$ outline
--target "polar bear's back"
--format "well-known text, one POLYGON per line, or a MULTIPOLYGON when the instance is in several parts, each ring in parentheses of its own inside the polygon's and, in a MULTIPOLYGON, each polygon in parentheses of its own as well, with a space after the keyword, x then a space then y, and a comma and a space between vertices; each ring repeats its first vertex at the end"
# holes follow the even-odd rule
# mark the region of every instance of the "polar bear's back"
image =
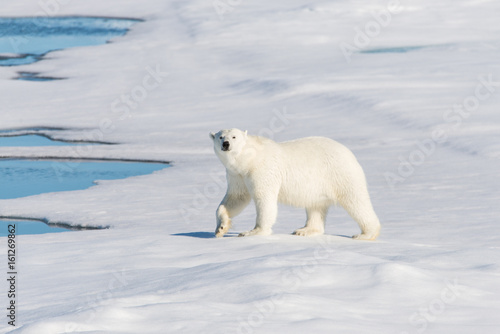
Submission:
POLYGON ((297 206, 307 206, 313 203, 323 202, 332 204, 338 202, 343 195, 351 192, 352 188, 361 188, 366 187, 365 177, 361 167, 352 152, 342 144, 325 137, 308 137, 290 141, 279 143, 281 150, 281 161, 282 181, 280 195, 280 201, 286 204, 297 206))
POLYGON ((279 143, 280 147, 289 155, 292 160, 295 157, 310 158, 314 160, 323 161, 327 160, 331 162, 355 159, 355 158, 351 151, 343 145, 329 138, 323 137, 306 137, 298 139, 279 143))

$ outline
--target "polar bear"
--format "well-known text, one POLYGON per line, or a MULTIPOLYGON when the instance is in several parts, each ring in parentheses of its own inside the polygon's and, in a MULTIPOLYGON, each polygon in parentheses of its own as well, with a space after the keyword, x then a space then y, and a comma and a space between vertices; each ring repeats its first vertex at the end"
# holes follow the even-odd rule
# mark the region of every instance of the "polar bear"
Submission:
POLYGON ((279 143, 263 137, 250 135, 238 129, 229 129, 210 134, 216 154, 226 169, 227 191, 216 212, 217 222, 216 237, 223 237, 231 226, 231 219, 237 215, 253 200, 256 206, 256 224, 254 229, 240 234, 239 236, 270 235, 277 216, 278 202, 288 205, 305 208, 308 217, 304 227, 296 230, 293 234, 301 236, 323 235, 326 215, 330 205, 340 204, 358 224, 361 229, 361 234, 353 236, 354 239, 375 240, 380 233, 380 224, 371 204, 364 173, 352 152, 340 143, 324 137, 310 137, 279 143))

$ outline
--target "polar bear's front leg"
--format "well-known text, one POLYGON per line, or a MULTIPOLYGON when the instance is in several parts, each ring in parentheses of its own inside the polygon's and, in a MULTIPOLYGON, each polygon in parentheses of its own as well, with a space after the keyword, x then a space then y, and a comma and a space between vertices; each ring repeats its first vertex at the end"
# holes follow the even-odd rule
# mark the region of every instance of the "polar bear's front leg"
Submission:
POLYGON ((258 235, 263 236, 267 236, 272 234, 272 230, 265 230, 257 227, 252 230, 240 233, 238 236, 241 237, 258 235))
POLYGON ((229 217, 227 210, 225 206, 221 204, 218 208, 216 213, 217 221, 217 227, 215 232, 215 236, 218 237, 222 237, 227 233, 231 226, 231 220, 229 217))
POLYGON ((255 199, 257 215, 256 224, 253 230, 247 231, 239 234, 240 237, 257 235, 266 236, 272 234, 272 227, 276 220, 278 208, 277 198, 272 197, 268 197, 265 199, 255 199))
POLYGON ((231 218, 237 215, 247 206, 250 201, 251 197, 247 191, 242 191, 238 193, 234 192, 228 192, 220 204, 218 208, 216 213, 217 221, 217 227, 215 233, 215 237, 223 237, 227 233, 231 226, 231 218))
POLYGON ((303 236, 311 236, 320 235, 324 234, 325 221, 328 210, 328 206, 325 206, 317 208, 306 208, 307 216, 306 226, 297 230, 293 232, 294 235, 303 236))

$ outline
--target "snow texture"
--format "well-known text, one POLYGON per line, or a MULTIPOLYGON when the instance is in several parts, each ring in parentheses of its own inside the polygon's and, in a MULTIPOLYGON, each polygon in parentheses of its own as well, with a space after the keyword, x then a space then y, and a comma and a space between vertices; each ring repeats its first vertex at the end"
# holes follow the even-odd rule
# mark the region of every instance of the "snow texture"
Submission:
MULTIPOLYGON (((15 329, 2 317, 0 333, 324 333, 499 333, 500 237, 498 231, 500 190, 500 50, 499 1, 339 1, 121 0, 51 1, 23 0, 2 3, 2 16, 63 15, 130 17, 145 20, 105 45, 73 48, 52 52, 44 60, 30 65, 0 68, 1 129, 49 127, 71 129, 60 134, 67 140, 97 140, 122 144, 110 145, 0 148, 0 156, 35 157, 48 156, 172 160, 174 166, 148 175, 102 182, 88 189, 0 201, 0 215, 40 218, 85 226, 112 226, 109 230, 18 236, 18 311, 15 329), (235 219, 229 237, 214 239, 215 210, 225 192, 224 169, 214 154, 208 132, 236 127, 281 141, 313 135, 330 137, 351 148, 366 172, 371 198, 382 225, 381 236, 373 243, 346 238, 358 232, 356 224, 340 208, 329 210, 325 236, 306 238, 289 235, 289 231, 305 222, 304 210, 282 207, 272 236, 239 238, 233 236, 254 226, 255 213, 251 206, 235 219), (15 81, 18 70, 69 79, 44 82, 15 81)), ((2 309, 7 308, 7 281, 2 278, 2 309)))

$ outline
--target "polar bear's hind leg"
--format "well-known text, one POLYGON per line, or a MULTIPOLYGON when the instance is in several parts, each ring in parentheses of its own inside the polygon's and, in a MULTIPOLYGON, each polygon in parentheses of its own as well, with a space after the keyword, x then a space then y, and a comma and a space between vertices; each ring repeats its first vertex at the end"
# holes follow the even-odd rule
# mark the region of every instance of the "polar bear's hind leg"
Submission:
POLYGON ((349 214, 358 224, 361 230, 361 234, 354 235, 352 239, 363 240, 375 240, 379 236, 381 227, 379 220, 374 210, 367 192, 366 190, 366 194, 362 197, 358 196, 354 196, 354 199, 346 201, 342 201, 340 203, 349 214))

